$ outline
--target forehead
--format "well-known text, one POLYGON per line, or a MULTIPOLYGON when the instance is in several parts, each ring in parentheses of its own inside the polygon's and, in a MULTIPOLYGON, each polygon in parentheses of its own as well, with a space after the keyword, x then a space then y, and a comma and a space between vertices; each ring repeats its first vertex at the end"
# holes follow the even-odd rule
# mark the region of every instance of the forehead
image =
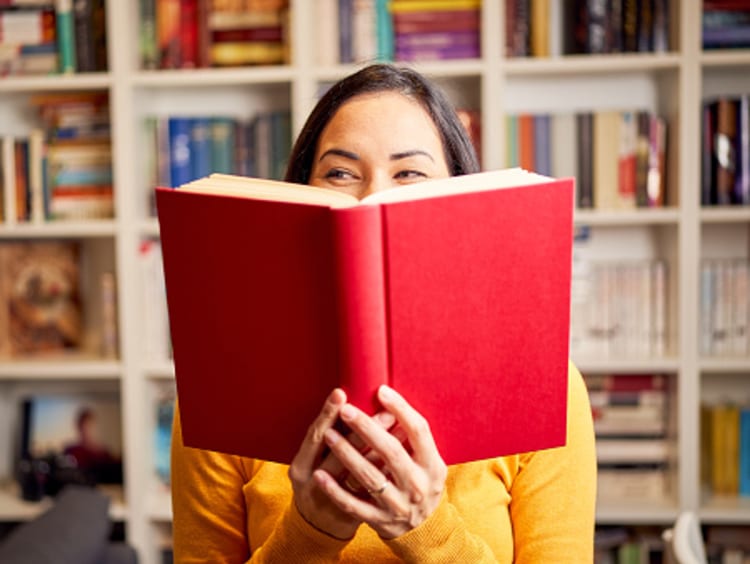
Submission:
POLYGON ((428 137, 440 139, 439 133, 434 122, 428 113, 420 103, 401 93, 390 91, 361 94, 348 100, 339 107, 321 133, 321 143, 333 137, 359 137, 365 134, 369 137, 381 134, 389 134, 394 137, 406 135, 406 139, 418 139, 428 137))

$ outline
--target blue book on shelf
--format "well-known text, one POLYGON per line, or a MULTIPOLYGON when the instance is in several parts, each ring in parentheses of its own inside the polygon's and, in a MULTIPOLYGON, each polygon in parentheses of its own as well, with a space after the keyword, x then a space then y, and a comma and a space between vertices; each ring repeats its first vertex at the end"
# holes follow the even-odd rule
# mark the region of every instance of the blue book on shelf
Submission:
POLYGON ((190 151, 192 162, 192 177, 196 179, 204 177, 208 175, 212 172, 211 120, 207 117, 200 117, 192 119, 191 128, 190 151))
POLYGON ((740 421, 739 470, 739 494, 742 496, 750 496, 750 406, 741 409, 740 414, 740 421))
POLYGON ((169 154, 170 166, 170 178, 172 187, 177 187, 192 180, 192 172, 190 146, 191 123, 193 119, 182 117, 169 117, 168 122, 169 154))

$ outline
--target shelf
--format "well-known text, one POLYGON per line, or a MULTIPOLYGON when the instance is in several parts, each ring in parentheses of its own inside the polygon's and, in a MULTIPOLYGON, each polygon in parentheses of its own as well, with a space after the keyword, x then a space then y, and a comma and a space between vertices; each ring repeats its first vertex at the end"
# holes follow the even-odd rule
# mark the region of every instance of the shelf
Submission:
POLYGON ((150 494, 147 500, 146 512, 149 519, 156 522, 164 522, 171 523, 173 517, 171 501, 171 493, 165 486, 150 494))
POLYGON ((625 374, 632 373, 641 373, 645 374, 660 373, 677 373, 679 370, 679 360, 675 358, 660 358, 658 359, 614 359, 610 360, 600 359, 582 359, 578 360, 574 359, 574 362, 579 371, 585 374, 596 374, 619 373, 625 374))
MULTIPOLYGON (((469 60, 452 60, 435 62, 431 61, 421 62, 398 62, 394 64, 407 66, 413 68, 421 73, 433 78, 468 77, 480 77, 484 71, 486 66, 485 62, 480 59, 471 59, 469 60)), ((322 82, 332 82, 344 77, 365 66, 364 64, 348 64, 317 68, 314 72, 315 79, 322 82)))
POLYGON ((170 360, 165 360, 160 362, 156 361, 147 363, 144 367, 144 373, 147 378, 154 380, 173 380, 175 376, 174 363, 170 360))
POLYGON ((747 373, 750 383, 750 357, 743 358, 709 358, 701 359, 699 363, 699 368, 701 372, 732 373, 747 373))
POLYGON ((677 70, 680 66, 682 59, 680 55, 672 53, 656 54, 648 53, 640 54, 632 54, 594 55, 567 55, 554 58, 514 58, 506 59, 503 63, 503 67, 508 76, 556 75, 617 74, 625 72, 634 72, 638 73, 671 70, 677 70))
POLYGON ((64 74, 44 76, 13 76, 0 79, 0 92, 31 92, 77 90, 81 89, 90 90, 101 90, 108 89, 113 83, 110 73, 82 73, 80 74, 64 74))
POLYGON ((616 524, 636 524, 640 525, 653 524, 673 524, 680 512, 675 502, 669 499, 660 500, 630 500, 597 502, 596 521, 597 525, 616 524))
POLYGON ((726 496, 706 496, 701 507, 698 512, 699 518, 703 524, 711 523, 716 524, 722 523, 727 524, 738 524, 738 523, 750 525, 750 497, 726 496))
POLYGON ((159 237, 160 232, 158 220, 155 218, 150 218, 140 222, 138 230, 141 237, 150 237, 148 238, 159 237))
POLYGON ((717 67, 746 66, 750 65, 750 49, 735 49, 731 50, 728 49, 724 50, 712 50, 703 52, 700 57, 700 63, 706 67, 717 67))
POLYGON ((73 354, 65 355, 51 355, 45 359, 23 360, 0 360, 0 380, 16 380, 20 379, 51 380, 59 379, 64 380, 108 380, 120 378, 122 373, 122 366, 118 360, 105 360, 73 354))
POLYGON ((117 231, 115 220, 92 220, 84 222, 76 221, 51 221, 39 223, 0 224, 0 239, 35 238, 81 238, 114 237, 117 231))
POLYGON ((703 207, 700 211, 700 220, 704 223, 715 223, 750 222, 750 206, 720 206, 715 207, 703 207))
POLYGON ((680 218, 680 211, 674 208, 643 208, 631 210, 576 210, 574 216, 575 225, 606 226, 632 226, 655 225, 678 225, 680 218))
POLYGON ((269 84, 292 83, 296 70, 288 66, 269 66, 267 67, 243 67, 219 69, 214 68, 179 70, 137 71, 131 79, 134 86, 148 87, 201 86, 213 86, 228 85, 232 86, 248 84, 258 85, 269 84))
MULTIPOLYGON (((0 489, 0 522, 24 522, 34 518, 53 506, 54 502, 53 498, 46 497, 37 502, 23 501, 15 484, 4 484, 0 489)), ((128 513, 123 500, 123 491, 122 486, 117 486, 105 485, 98 488, 109 496, 111 500, 109 512, 110 518, 115 521, 124 521, 127 517, 128 513)))

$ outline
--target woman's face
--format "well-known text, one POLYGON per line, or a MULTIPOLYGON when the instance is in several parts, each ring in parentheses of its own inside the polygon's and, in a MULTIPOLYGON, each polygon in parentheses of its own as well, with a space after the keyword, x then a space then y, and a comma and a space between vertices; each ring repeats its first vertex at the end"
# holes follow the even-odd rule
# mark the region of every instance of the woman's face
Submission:
POLYGON ((401 94, 393 92, 380 92, 356 96, 340 107, 324 129, 318 141, 310 179, 310 185, 332 189, 350 194, 360 199, 369 194, 396 186, 450 176, 438 130, 427 112, 416 102, 401 94))

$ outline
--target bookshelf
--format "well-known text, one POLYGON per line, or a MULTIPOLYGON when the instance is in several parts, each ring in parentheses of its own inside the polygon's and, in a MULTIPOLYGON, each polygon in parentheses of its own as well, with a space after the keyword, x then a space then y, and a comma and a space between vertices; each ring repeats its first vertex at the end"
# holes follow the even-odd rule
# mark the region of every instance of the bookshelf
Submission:
MULTIPOLYGON (((584 374, 625 373, 663 373, 672 381, 676 454, 670 494, 650 504, 599 504, 596 517, 599 524, 671 524, 682 509, 696 510, 705 524, 750 523, 748 499, 713 497, 700 489, 700 405, 705 399, 730 392, 750 400, 750 358, 703 358, 699 352, 699 264, 727 240, 742 257, 750 255, 750 208, 702 208, 699 203, 701 171, 701 102, 712 95, 750 93, 750 49, 702 52, 700 3, 671 2, 671 49, 664 54, 576 55, 546 58, 506 58, 503 53, 504 1, 485 0, 482 7, 482 59, 419 63, 416 68, 439 81, 459 104, 482 111, 482 162, 485 169, 505 167, 506 144, 505 115, 517 112, 556 112, 639 107, 667 114, 680 134, 670 138, 672 152, 667 207, 626 211, 577 210, 575 222, 607 242, 613 255, 629 256, 631 240, 646 241, 637 252, 649 259, 656 255, 669 261, 669 337, 665 355, 657 358, 574 358, 584 374)), ((263 109, 285 109, 291 112, 292 132, 299 132, 321 86, 358 69, 358 65, 315 65, 314 1, 291 0, 291 65, 263 67, 184 70, 139 70, 137 2, 107 2, 107 24, 110 71, 102 73, 27 78, 13 77, 0 80, 0 122, 21 132, 29 125, 14 115, 32 93, 77 90, 106 90, 110 98, 116 215, 111 221, 0 225, 0 240, 80 239, 99 270, 109 267, 116 272, 118 295, 119 359, 88 357, 0 363, 0 477, 10 482, 14 403, 24 389, 105 388, 119 393, 124 428, 125 484, 112 515, 125 523, 127 536, 147 564, 157 562, 172 522, 169 495, 155 477, 152 451, 155 399, 173 387, 174 371, 169 360, 144 358, 142 336, 142 280, 139 273, 138 248, 142 240, 158 238, 158 226, 148 213, 147 178, 142 164, 148 157, 140 124, 148 115, 195 114, 214 107, 241 118, 263 109)), ((0 521, 29 519, 44 506, 20 503, 9 485, 0 490, 0 521)))

